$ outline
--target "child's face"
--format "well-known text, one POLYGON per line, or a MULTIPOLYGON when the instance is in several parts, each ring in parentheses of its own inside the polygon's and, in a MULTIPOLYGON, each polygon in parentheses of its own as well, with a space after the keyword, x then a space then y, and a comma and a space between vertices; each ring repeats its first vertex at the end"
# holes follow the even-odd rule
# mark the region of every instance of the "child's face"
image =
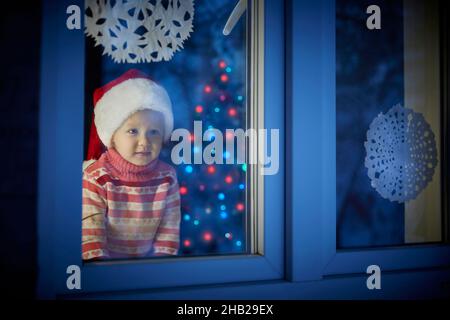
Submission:
POLYGON ((162 113, 151 110, 142 110, 144 111, 139 111, 130 116, 114 134, 112 138, 112 147, 126 160, 136 165, 146 165, 148 164, 159 156, 162 144, 164 133, 164 119, 162 113))

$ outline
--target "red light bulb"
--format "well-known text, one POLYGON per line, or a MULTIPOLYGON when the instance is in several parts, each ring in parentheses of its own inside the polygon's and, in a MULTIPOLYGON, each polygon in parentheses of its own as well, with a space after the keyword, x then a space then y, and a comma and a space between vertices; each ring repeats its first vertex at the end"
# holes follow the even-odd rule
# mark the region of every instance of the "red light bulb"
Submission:
POLYGON ((229 116, 233 117, 237 115, 237 112, 235 108, 230 108, 228 111, 229 116))
POLYGON ((203 239, 206 241, 211 241, 212 239, 212 234, 209 232, 205 232, 203 235, 203 239))
POLYGON ((180 187, 179 191, 181 195, 185 195, 189 192, 188 191, 187 187, 181 186, 183 187, 180 187))
POLYGON ((199 113, 203 112, 203 107, 201 105, 197 105, 195 108, 195 110, 198 114, 199 113))
POLYGON ((207 169, 208 173, 213 174, 217 171, 216 170, 214 166, 210 165, 207 169))

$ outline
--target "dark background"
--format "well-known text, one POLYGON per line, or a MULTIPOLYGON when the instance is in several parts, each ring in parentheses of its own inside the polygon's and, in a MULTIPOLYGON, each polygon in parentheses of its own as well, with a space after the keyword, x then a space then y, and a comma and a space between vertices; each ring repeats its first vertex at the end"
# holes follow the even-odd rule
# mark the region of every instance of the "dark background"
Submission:
POLYGON ((0 246, 1 266, 0 274, 1 296, 30 299, 34 298, 34 291, 37 274, 37 227, 36 218, 37 196, 38 142, 39 80, 40 41, 41 33, 41 1, 9 1, 8 6, 2 7, 0 20, 2 75, 0 79, 0 99, 1 103, 0 130, 1 167, 0 180, 0 222, 2 245, 0 246))

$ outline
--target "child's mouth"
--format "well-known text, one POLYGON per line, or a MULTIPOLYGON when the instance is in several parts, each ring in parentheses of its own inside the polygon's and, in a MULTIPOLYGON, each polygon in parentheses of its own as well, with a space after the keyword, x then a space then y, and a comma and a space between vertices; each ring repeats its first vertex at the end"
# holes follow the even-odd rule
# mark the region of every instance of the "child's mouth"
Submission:
POLYGON ((137 152, 135 153, 137 156, 146 157, 147 157, 151 155, 151 152, 137 152))

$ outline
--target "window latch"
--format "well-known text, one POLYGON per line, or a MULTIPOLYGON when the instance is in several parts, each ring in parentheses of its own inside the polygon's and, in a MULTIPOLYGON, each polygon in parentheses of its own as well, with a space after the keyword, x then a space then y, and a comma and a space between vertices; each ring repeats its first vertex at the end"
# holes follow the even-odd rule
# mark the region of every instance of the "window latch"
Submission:
POLYGON ((226 36, 230 34, 233 29, 240 18, 247 8, 247 0, 239 0, 239 1, 233 10, 230 16, 227 21, 225 26, 223 30, 223 34, 226 36))

